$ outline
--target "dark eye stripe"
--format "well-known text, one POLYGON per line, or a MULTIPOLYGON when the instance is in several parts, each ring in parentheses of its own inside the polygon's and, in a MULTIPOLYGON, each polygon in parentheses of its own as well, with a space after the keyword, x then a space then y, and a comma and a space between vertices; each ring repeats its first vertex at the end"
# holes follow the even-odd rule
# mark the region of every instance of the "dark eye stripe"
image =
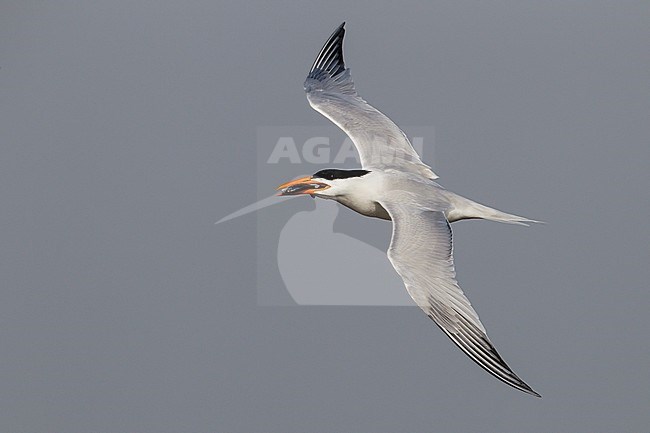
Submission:
POLYGON ((353 177, 360 177, 365 175, 370 172, 366 170, 350 170, 328 169, 318 171, 318 172, 313 175, 314 178, 319 178, 329 180, 350 178, 353 177))

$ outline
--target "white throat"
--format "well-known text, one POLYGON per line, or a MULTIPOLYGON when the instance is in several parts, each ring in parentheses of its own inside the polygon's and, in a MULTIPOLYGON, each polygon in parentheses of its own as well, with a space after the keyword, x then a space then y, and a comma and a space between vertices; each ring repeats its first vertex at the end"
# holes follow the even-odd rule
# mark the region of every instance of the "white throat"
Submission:
POLYGON ((360 177, 354 177, 342 179, 335 179, 327 182, 332 186, 330 188, 314 195, 321 198, 335 200, 345 206, 365 216, 383 219, 390 220, 388 214, 377 201, 379 196, 378 191, 382 190, 381 177, 372 172, 360 177))

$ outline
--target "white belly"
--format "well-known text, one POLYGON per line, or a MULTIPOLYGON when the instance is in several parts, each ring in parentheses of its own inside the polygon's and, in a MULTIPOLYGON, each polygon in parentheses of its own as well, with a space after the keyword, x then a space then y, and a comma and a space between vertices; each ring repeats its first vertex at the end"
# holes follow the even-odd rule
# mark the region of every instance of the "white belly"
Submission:
POLYGON ((380 204, 375 201, 360 197, 351 197, 348 196, 344 197, 339 197, 337 201, 347 207, 365 216, 378 218, 386 220, 390 220, 390 217, 388 213, 380 204))

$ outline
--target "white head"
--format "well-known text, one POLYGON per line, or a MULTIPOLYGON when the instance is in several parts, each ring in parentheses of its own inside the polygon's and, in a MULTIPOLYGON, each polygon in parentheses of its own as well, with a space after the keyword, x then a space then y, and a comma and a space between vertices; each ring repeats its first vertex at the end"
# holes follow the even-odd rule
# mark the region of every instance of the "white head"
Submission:
POLYGON ((280 195, 294 195, 307 194, 319 197, 333 199, 340 196, 345 196, 357 183, 359 179, 369 173, 369 171, 360 169, 354 170, 326 169, 319 171, 313 175, 297 179, 280 185, 277 189, 280 190, 280 195))

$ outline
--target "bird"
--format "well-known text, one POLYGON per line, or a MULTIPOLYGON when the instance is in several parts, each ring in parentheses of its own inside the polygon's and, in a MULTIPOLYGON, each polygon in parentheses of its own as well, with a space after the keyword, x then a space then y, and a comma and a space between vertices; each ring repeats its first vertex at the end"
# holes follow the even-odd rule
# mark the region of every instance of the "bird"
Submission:
POLYGON ((345 65, 343 55, 345 22, 337 27, 322 47, 308 73, 304 86, 309 105, 336 125, 349 136, 359 153, 361 168, 348 170, 330 168, 284 183, 277 188, 279 196, 307 195, 316 198, 334 200, 364 216, 392 221, 392 234, 387 256, 412 299, 464 353, 482 368, 509 386, 536 397, 541 397, 508 366, 489 339, 485 329, 472 305, 457 282, 453 256, 451 223, 468 219, 481 219, 513 224, 527 225, 538 221, 500 211, 478 203, 447 190, 435 181, 438 177, 420 158, 403 131, 385 115, 367 102, 357 92, 349 70, 345 65))

